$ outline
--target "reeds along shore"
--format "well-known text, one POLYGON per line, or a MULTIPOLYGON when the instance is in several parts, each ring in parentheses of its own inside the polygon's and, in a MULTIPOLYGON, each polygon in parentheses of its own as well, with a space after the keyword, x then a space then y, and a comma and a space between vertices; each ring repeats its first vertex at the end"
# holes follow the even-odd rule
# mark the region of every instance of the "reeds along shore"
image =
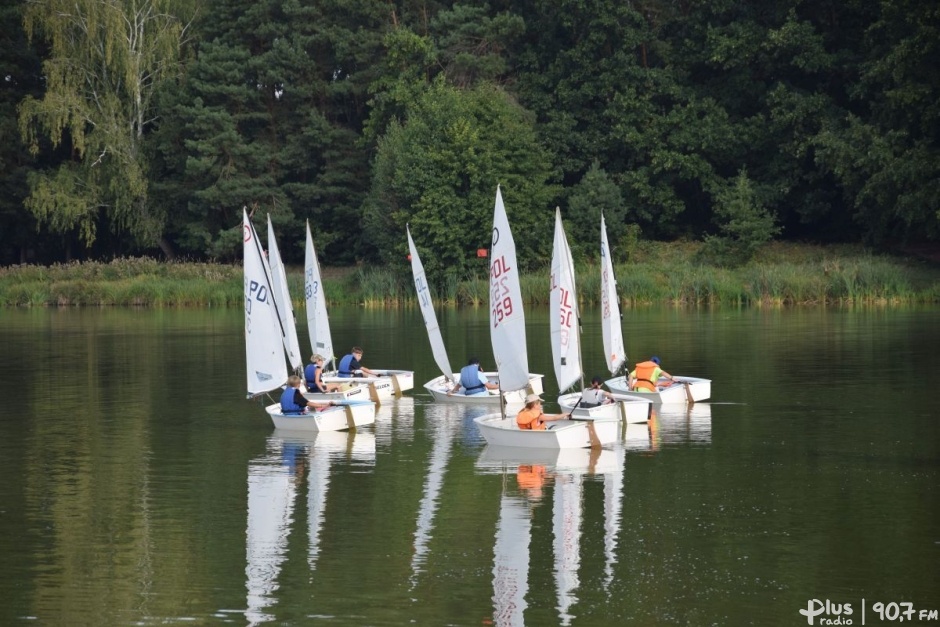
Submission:
MULTIPOLYGON (((663 304, 696 306, 703 305, 772 306, 826 304, 890 305, 940 303, 940 267, 900 258, 822 249, 771 248, 758 260, 742 268, 730 269, 698 265, 689 259, 666 254, 646 255, 644 261, 619 264, 614 268, 622 307, 663 304)), ((70 263, 45 267, 24 265, 0 268, 0 306, 139 306, 162 307, 231 307, 243 305, 243 281, 241 265, 183 262, 165 262, 143 258, 130 258, 105 262, 70 263)), ((328 303, 379 307, 415 305, 415 295, 409 271, 352 267, 324 269, 324 285, 328 303)), ((478 277, 450 277, 432 288, 439 303, 451 306, 487 306, 489 285, 482 272, 478 277)), ((582 306, 597 306, 600 292, 599 266, 588 262, 575 267, 582 306)), ((523 300, 534 305, 546 305, 549 298, 549 272, 547 267, 522 275, 523 300)), ((298 307, 303 293, 303 268, 288 268, 290 288, 298 307)))

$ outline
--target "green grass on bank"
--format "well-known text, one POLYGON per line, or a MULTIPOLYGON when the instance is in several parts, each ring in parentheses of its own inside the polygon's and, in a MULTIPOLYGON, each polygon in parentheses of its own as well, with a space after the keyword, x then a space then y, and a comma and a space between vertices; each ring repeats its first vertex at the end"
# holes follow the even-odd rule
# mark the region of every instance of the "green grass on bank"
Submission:
MULTIPOLYGON (((875 255, 855 247, 823 247, 776 243, 765 248, 753 263, 735 270, 695 264, 696 243, 653 244, 646 243, 638 253, 640 260, 615 266, 622 307, 656 304, 691 305, 716 304, 751 306, 821 304, 863 304, 886 305, 940 302, 940 266, 912 259, 875 255)), ((71 263, 45 267, 25 265, 0 268, 0 306, 91 306, 230 307, 243 305, 243 279, 240 265, 161 261, 137 258, 100 262, 71 263)), ((414 305, 415 299, 410 273, 398 274, 386 268, 353 267, 324 269, 324 286, 329 303, 374 306, 414 305)), ((489 287, 484 276, 461 279, 452 277, 434 290, 439 301, 448 305, 487 305, 489 287)), ((577 266, 578 293, 583 306, 597 305, 600 292, 600 273, 597 264, 588 262, 577 266)), ((522 276, 523 299, 529 304, 547 304, 549 296, 549 272, 547 268, 522 276)), ((298 307, 302 293, 302 268, 290 268, 288 277, 298 307)))

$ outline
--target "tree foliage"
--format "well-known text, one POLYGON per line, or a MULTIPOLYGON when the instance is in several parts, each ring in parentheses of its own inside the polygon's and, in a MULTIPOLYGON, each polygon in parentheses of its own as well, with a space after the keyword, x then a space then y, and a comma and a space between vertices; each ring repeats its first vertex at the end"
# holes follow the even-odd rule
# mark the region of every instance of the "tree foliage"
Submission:
POLYGON ((20 129, 32 152, 38 152, 40 135, 48 138, 54 148, 66 142, 72 158, 53 170, 33 173, 27 207, 43 222, 54 230, 63 231, 77 226, 82 239, 89 244, 94 242, 101 216, 117 230, 128 230, 147 246, 157 243, 162 233, 162 217, 153 213, 147 199, 147 163, 141 151, 143 137, 155 114, 151 104, 154 93, 159 84, 178 71, 179 54, 186 27, 173 0, 110 1, 86 0, 36 0, 25 5, 24 26, 30 36, 43 35, 51 50, 42 65, 47 89, 42 98, 26 97, 20 107, 20 129))
MULTIPOLYGON (((672 3, 655 0, 502 0, 490 3, 400 0, 136 0, 15 0, 35 50, 42 53, 42 80, 33 80, 37 57, 9 40, 0 41, 9 78, 0 106, 18 102, 21 133, 32 154, 7 143, 1 184, 12 193, 0 207, 0 221, 17 235, 0 237, 0 246, 20 246, 37 224, 43 237, 92 242, 101 227, 133 235, 96 243, 91 255, 152 251, 155 243, 193 257, 238 258, 239 210, 246 205, 271 213, 288 263, 302 259, 303 221, 310 220, 324 263, 404 262, 403 223, 410 221, 433 276, 472 271, 466 255, 487 242, 485 232, 496 184, 501 182, 511 219, 533 236, 522 243, 526 264, 543 260, 542 230, 556 204, 563 207, 575 247, 593 252, 597 217, 602 205, 611 238, 700 239, 729 224, 730 192, 744 167, 755 206, 771 215, 784 237, 879 244, 940 238, 940 71, 935 61, 940 40, 940 8, 915 0, 743 2, 724 0, 672 3)), ((5 250, 0 260, 23 255, 5 250)))
POLYGON ((760 247, 773 239, 780 231, 772 214, 763 207, 745 169, 742 169, 734 181, 718 194, 715 217, 719 230, 718 235, 706 235, 703 250, 703 257, 718 264, 732 266, 742 265, 752 260, 760 247))
POLYGON ((521 234, 516 239, 522 264, 544 261, 550 253, 544 246, 550 235, 549 205, 554 192, 549 183, 550 170, 547 155, 537 142, 531 117, 500 88, 485 84, 465 91, 448 85, 442 79, 434 81, 417 102, 407 110, 404 122, 394 122, 379 143, 372 188, 366 212, 366 228, 384 263, 404 266, 408 245, 402 236, 408 223, 430 280, 438 284, 446 274, 461 278, 474 274, 482 267, 476 257, 476 249, 489 248, 496 186, 502 185, 504 200, 513 230, 521 234))

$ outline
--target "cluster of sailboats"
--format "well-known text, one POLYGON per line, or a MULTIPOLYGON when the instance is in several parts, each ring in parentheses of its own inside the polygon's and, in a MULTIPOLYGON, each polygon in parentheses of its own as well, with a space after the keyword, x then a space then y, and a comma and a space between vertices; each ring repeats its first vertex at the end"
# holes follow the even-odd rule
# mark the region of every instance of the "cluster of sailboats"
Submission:
MULTIPOLYGON (((247 392, 250 399, 285 388, 289 378, 288 361, 293 372, 300 376, 303 366, 286 274, 279 252, 271 221, 268 215, 268 247, 264 250, 247 212, 243 210, 244 285, 247 392)), ((293 431, 337 431, 375 423, 376 402, 393 397, 413 388, 413 372, 404 370, 372 370, 377 376, 359 377, 342 377, 335 371, 323 373, 322 382, 336 385, 340 391, 325 393, 305 391, 303 396, 315 405, 301 412, 285 413, 279 401, 264 407, 277 429, 293 431)), ((308 330, 312 351, 330 362, 335 360, 319 269, 310 229, 307 223, 304 285, 308 330)))
MULTIPOLYGON (((489 292, 491 345, 497 371, 483 373, 482 383, 467 388, 466 379, 450 365, 423 265, 409 228, 407 235, 417 297, 435 361, 441 373, 423 386, 436 402, 490 406, 494 411, 473 419, 486 443, 504 447, 546 449, 599 448, 620 440, 628 424, 647 423, 656 405, 699 402, 710 397, 711 380, 675 375, 671 386, 659 386, 653 391, 633 390, 626 375, 618 375, 626 360, 619 305, 605 223, 601 217, 601 299, 603 342, 606 364, 611 376, 605 383, 611 392, 592 396, 585 389, 581 353, 580 317, 573 261, 559 212, 556 208, 550 291, 550 337, 555 375, 561 395, 557 399, 565 417, 543 430, 520 429, 514 417, 529 396, 543 394, 543 376, 529 371, 525 321, 515 245, 500 189, 497 187, 490 255, 489 292)), ((285 387, 289 376, 287 363, 299 374, 302 364, 290 294, 269 216, 267 254, 248 216, 244 211, 245 322, 248 395, 253 398, 285 387)), ((265 407, 278 430, 325 431, 349 429, 375 423, 376 404, 414 388, 414 373, 408 370, 373 370, 374 376, 349 378, 325 371, 322 381, 340 386, 339 392, 304 394, 317 405, 300 414, 283 413, 278 402, 265 407)), ((304 285, 308 332, 312 351, 332 363, 334 355, 318 262, 308 223, 306 234, 305 277, 304 285)))

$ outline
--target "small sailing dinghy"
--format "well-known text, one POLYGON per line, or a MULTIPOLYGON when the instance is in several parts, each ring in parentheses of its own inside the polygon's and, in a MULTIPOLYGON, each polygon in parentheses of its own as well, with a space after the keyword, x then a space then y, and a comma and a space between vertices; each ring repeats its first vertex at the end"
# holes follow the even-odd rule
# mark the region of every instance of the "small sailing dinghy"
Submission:
MULTIPOLYGON (((290 343, 282 323, 275 291, 281 289, 275 286, 271 270, 257 234, 246 213, 243 209, 243 241, 247 394, 249 399, 277 390, 279 394, 289 377, 285 360, 286 345, 290 343)), ((269 405, 265 408, 276 428, 285 430, 316 431, 340 430, 375 423, 375 405, 368 401, 332 401, 339 404, 335 406, 325 404, 323 409, 301 414, 284 414, 279 403, 269 405)), ((268 243, 279 260, 274 238, 268 243)))
MULTIPOLYGON (((692 377, 673 377, 676 383, 670 386, 659 386, 655 392, 643 392, 631 390, 626 374, 605 381, 606 385, 615 396, 625 400, 632 399, 642 399, 654 404, 689 403, 705 400, 710 398, 711 380, 692 377)), ((609 369, 613 377, 626 359, 620 326, 619 306, 614 281, 610 250, 607 244, 606 226, 602 215, 601 221, 602 237, 602 281, 605 276, 610 276, 610 282, 603 293, 604 305, 604 340, 609 369), (609 311, 611 316, 607 317, 609 311)), ((637 420, 628 420, 628 422, 640 422, 637 420)))
MULTIPOLYGON (((493 352, 498 366, 500 391, 526 390, 529 376, 525 323, 515 246, 499 187, 497 189, 494 216, 490 270, 490 330, 493 352)), ((615 442, 619 433, 618 420, 598 420, 594 421, 566 420, 553 421, 550 428, 543 430, 519 429, 513 411, 507 417, 506 406, 502 405, 499 412, 478 417, 474 420, 487 443, 502 446, 546 448, 573 448, 599 446, 615 442)))
MULTIPOLYGON (((450 393, 455 387, 461 376, 452 370, 438 323, 424 268, 410 232, 410 228, 406 227, 410 253, 411 264, 419 306, 423 317, 435 361, 442 375, 428 382, 424 386, 436 401, 449 403, 468 404, 500 404, 499 390, 490 390, 484 389, 482 393, 468 395, 462 392, 450 393)), ((515 390, 504 393, 505 403, 524 403, 525 390, 515 390)), ((542 394, 542 374, 529 374, 529 388, 536 394, 542 394)), ((498 382, 498 373, 485 372, 488 381, 494 383, 498 382)))
MULTIPOLYGON (((608 369, 612 375, 618 371, 626 359, 621 326, 621 318, 604 218, 602 213, 601 220, 601 293, 603 346, 608 369)), ((616 399, 616 405, 620 415, 627 423, 647 422, 652 410, 652 402, 648 399, 629 396, 616 399)), ((558 402, 563 411, 571 411, 577 404, 586 402, 597 403, 603 402, 604 398, 593 398, 585 400, 583 392, 560 396, 558 402)), ((572 291, 574 283, 572 278, 572 291)))
MULTIPOLYGON (((566 390, 578 382, 584 390, 584 381, 580 345, 580 318, 572 256, 561 220, 560 209, 556 208, 554 239, 551 272, 550 301, 549 311, 551 344, 554 368, 559 390, 566 390)), ((558 401, 563 411, 579 419, 595 420, 599 418, 616 419, 620 418, 618 405, 614 403, 605 404, 603 398, 590 402, 584 398, 584 391, 561 396, 558 401)))
MULTIPOLYGON (((334 352, 319 265, 308 221, 306 227, 305 270, 304 286, 307 322, 309 337, 313 353, 323 355, 327 367, 337 358, 334 352)), ((357 386, 368 386, 369 396, 375 402, 400 396, 402 392, 412 389, 414 384, 414 372, 405 370, 370 369, 380 376, 374 377, 340 377, 335 370, 321 373, 321 379, 324 383, 337 384, 343 387, 344 391, 357 386)))
POLYGON ((669 385, 658 385, 655 391, 644 392, 630 389, 627 376, 623 375, 606 381, 606 384, 616 397, 646 399, 654 405, 684 403, 693 403, 710 399, 711 380, 707 379, 685 376, 673 376, 673 383, 669 385))

